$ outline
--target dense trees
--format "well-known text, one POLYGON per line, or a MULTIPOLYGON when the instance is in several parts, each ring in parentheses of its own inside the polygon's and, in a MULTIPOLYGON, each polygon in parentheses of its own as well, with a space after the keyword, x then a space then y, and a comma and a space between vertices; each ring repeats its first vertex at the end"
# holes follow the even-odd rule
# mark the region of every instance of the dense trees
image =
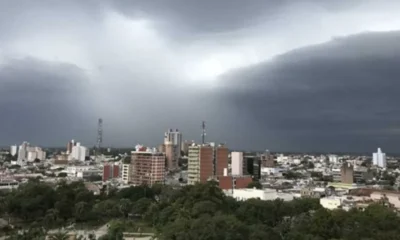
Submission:
POLYGON ((262 189, 262 186, 260 182, 258 181, 252 181, 252 182, 248 184, 247 188, 251 188, 262 189))
POLYGON ((160 240, 221 240, 225 239, 234 240, 250 239, 289 240, 318 240, 389 239, 400 239, 400 218, 392 211, 380 205, 371 205, 365 211, 353 210, 347 212, 342 210, 330 211, 321 208, 317 199, 296 199, 290 202, 284 202, 280 200, 270 201, 264 201, 256 199, 240 202, 230 197, 225 196, 214 182, 175 189, 168 186, 156 185, 152 187, 143 186, 126 188, 119 191, 112 189, 102 192, 99 196, 95 196, 87 190, 82 182, 67 183, 63 182, 53 186, 35 181, 31 181, 9 194, 0 196, 0 213, 5 217, 11 217, 13 224, 24 223, 28 228, 9 239, 41 239, 48 229, 66 226, 72 223, 95 223, 102 224, 110 221, 108 234, 100 238, 107 240, 122 239, 123 231, 139 231, 145 233, 154 231, 160 240))

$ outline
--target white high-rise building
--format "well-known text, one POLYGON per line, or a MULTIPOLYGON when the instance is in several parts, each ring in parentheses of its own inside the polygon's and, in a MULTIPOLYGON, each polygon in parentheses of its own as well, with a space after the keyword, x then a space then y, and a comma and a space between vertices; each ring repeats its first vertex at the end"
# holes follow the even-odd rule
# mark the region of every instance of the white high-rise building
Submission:
POLYGON ((17 145, 13 145, 11 146, 10 147, 10 154, 13 156, 17 155, 18 149, 17 145))
POLYGON ((89 153, 87 148, 83 146, 78 142, 77 142, 75 146, 72 147, 71 155, 71 159, 74 160, 85 161, 85 158, 88 154, 89 153))
POLYGON ((36 159, 38 159, 42 161, 46 159, 46 153, 39 147, 33 147, 27 142, 23 142, 22 145, 19 146, 18 152, 18 156, 17 161, 18 165, 22 165, 27 162, 32 162, 36 159))
POLYGON ((232 152, 231 155, 231 161, 232 175, 243 175, 243 152, 232 152))
POLYGON ((32 162, 36 159, 40 159, 38 160, 43 161, 46 159, 46 153, 39 147, 34 147, 28 146, 26 149, 26 161, 31 162, 32 162))
POLYGON ((339 160, 337 155, 329 155, 329 163, 331 163, 335 164, 339 163, 339 160))
POLYGON ((372 154, 374 155, 372 156, 373 160, 373 165, 375 165, 382 168, 386 168, 386 154, 382 152, 380 148, 378 148, 377 152, 372 154))
POLYGON ((182 132, 181 134, 177 128, 175 131, 172 129, 170 129, 165 133, 164 138, 164 144, 171 143, 176 147, 174 147, 176 152, 177 153, 175 153, 178 158, 181 157, 182 143, 182 132))
POLYGON ((37 157, 37 152, 33 150, 32 151, 28 151, 27 154, 27 161, 31 162, 35 160, 37 157))
POLYGON ((25 142, 23 142, 22 145, 19 146, 18 151, 18 156, 17 161, 18 165, 22 165, 26 160, 27 156, 27 149, 29 145, 29 143, 25 142))

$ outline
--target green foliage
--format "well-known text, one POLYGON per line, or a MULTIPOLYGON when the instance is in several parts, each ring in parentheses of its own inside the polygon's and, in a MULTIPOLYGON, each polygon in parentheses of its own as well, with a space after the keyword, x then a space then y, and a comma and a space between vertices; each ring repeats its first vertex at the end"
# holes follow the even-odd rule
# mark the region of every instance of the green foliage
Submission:
POLYGON ((298 172, 293 171, 289 171, 286 173, 284 173, 284 176, 288 179, 298 179, 302 177, 302 174, 298 172))
POLYGON ((315 167, 313 162, 308 162, 307 164, 307 168, 310 169, 314 169, 314 167, 315 167))
POLYGON ((155 231, 158 240, 235 240, 248 239, 261 240, 265 239, 274 240, 326 240, 378 239, 376 240, 399 239, 400 233, 400 217, 390 209, 380 205, 371 205, 363 211, 354 209, 347 212, 342 210, 330 211, 321 208, 318 199, 296 199, 287 203, 281 200, 267 201, 252 199, 241 202, 225 195, 214 182, 183 187, 179 189, 174 189, 168 186, 156 185, 152 187, 142 186, 131 187, 117 191, 113 191, 95 196, 85 188, 83 182, 66 183, 62 182, 53 187, 49 185, 35 181, 30 181, 16 190, 0 197, 1 215, 10 216, 13 221, 21 220, 32 225, 29 229, 12 235, 9 239, 43 239, 46 234, 46 229, 55 228, 68 225, 73 222, 82 223, 94 223, 109 222, 108 233, 99 239, 108 240, 122 239, 123 233, 129 231, 139 232, 144 234, 155 231))
POLYGON ((69 238, 68 234, 65 232, 60 231, 54 234, 51 234, 48 239, 51 240, 68 240, 69 238))
POLYGON ((102 176, 98 175, 92 175, 88 177, 87 180, 88 181, 93 182, 102 181, 102 176))
POLYGON ((125 158, 124 156, 123 163, 126 164, 130 164, 131 162, 131 156, 126 156, 125 158))
POLYGON ((67 177, 67 173, 63 172, 62 172, 58 174, 58 177, 67 177))
POLYGON ((5 156, 5 157, 4 161, 7 162, 16 161, 17 160, 17 156, 16 155, 14 156, 9 153, 5 156))
POLYGON ((147 212, 150 206, 156 202, 156 197, 165 199, 168 195, 161 197, 162 187, 157 185, 152 188, 145 186, 130 187, 119 191, 111 190, 109 194, 104 193, 96 196, 86 188, 83 182, 75 182, 67 184, 64 180, 56 185, 52 185, 32 180, 25 184, 21 184, 19 188, 1 196, 0 197, 0 217, 7 219, 9 216, 13 223, 22 223, 25 225, 33 222, 37 222, 39 226, 43 226, 46 229, 52 229, 70 225, 72 223, 102 224, 112 219, 127 219, 131 214, 141 216, 147 212))
POLYGON ((129 231, 136 230, 135 227, 134 223, 131 221, 127 221, 115 220, 111 222, 110 222, 107 234, 99 238, 99 240, 123 240, 123 232, 129 231))
POLYGON ((258 181, 254 181, 250 183, 249 183, 247 187, 247 188, 251 188, 262 189, 262 186, 260 182, 258 181))
POLYGON ((35 228, 30 228, 26 230, 19 232, 14 233, 14 234, 7 238, 5 239, 10 240, 45 240, 46 238, 46 232, 43 228, 37 227, 33 227, 35 228))

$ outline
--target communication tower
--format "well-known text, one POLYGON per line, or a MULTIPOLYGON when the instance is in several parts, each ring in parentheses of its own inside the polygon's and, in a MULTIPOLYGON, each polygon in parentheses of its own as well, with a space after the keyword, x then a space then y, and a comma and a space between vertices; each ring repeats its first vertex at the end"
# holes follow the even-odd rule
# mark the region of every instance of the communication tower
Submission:
POLYGON ((103 137, 103 129, 102 124, 103 126, 103 122, 102 118, 99 118, 98 120, 97 137, 96 154, 96 155, 100 154, 101 149, 102 145, 103 137))

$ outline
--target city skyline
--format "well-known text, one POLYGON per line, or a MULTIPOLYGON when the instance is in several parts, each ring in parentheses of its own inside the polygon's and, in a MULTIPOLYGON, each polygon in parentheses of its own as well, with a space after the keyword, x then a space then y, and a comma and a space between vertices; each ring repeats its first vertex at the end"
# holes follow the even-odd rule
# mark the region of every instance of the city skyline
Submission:
POLYGON ((185 5, 178 1, 61 1, 55 4, 44 1, 1 1, 0 4, 0 95, 0 110, 2 117, 0 128, 0 145, 6 146, 27 141, 44 146, 63 146, 68 139, 78 139, 89 148, 96 143, 98 117, 104 118, 104 146, 126 147, 141 143, 154 146, 163 142, 163 132, 171 127, 181 129, 185 140, 201 140, 201 120, 207 121, 207 142, 225 142, 231 149, 240 149, 305 152, 372 152, 381 146, 387 153, 398 152, 400 114, 397 110, 400 71, 397 66, 400 62, 400 13, 400 2, 387 0, 377 1, 267 1, 251 0, 245 4, 241 1, 185 1, 185 5))

